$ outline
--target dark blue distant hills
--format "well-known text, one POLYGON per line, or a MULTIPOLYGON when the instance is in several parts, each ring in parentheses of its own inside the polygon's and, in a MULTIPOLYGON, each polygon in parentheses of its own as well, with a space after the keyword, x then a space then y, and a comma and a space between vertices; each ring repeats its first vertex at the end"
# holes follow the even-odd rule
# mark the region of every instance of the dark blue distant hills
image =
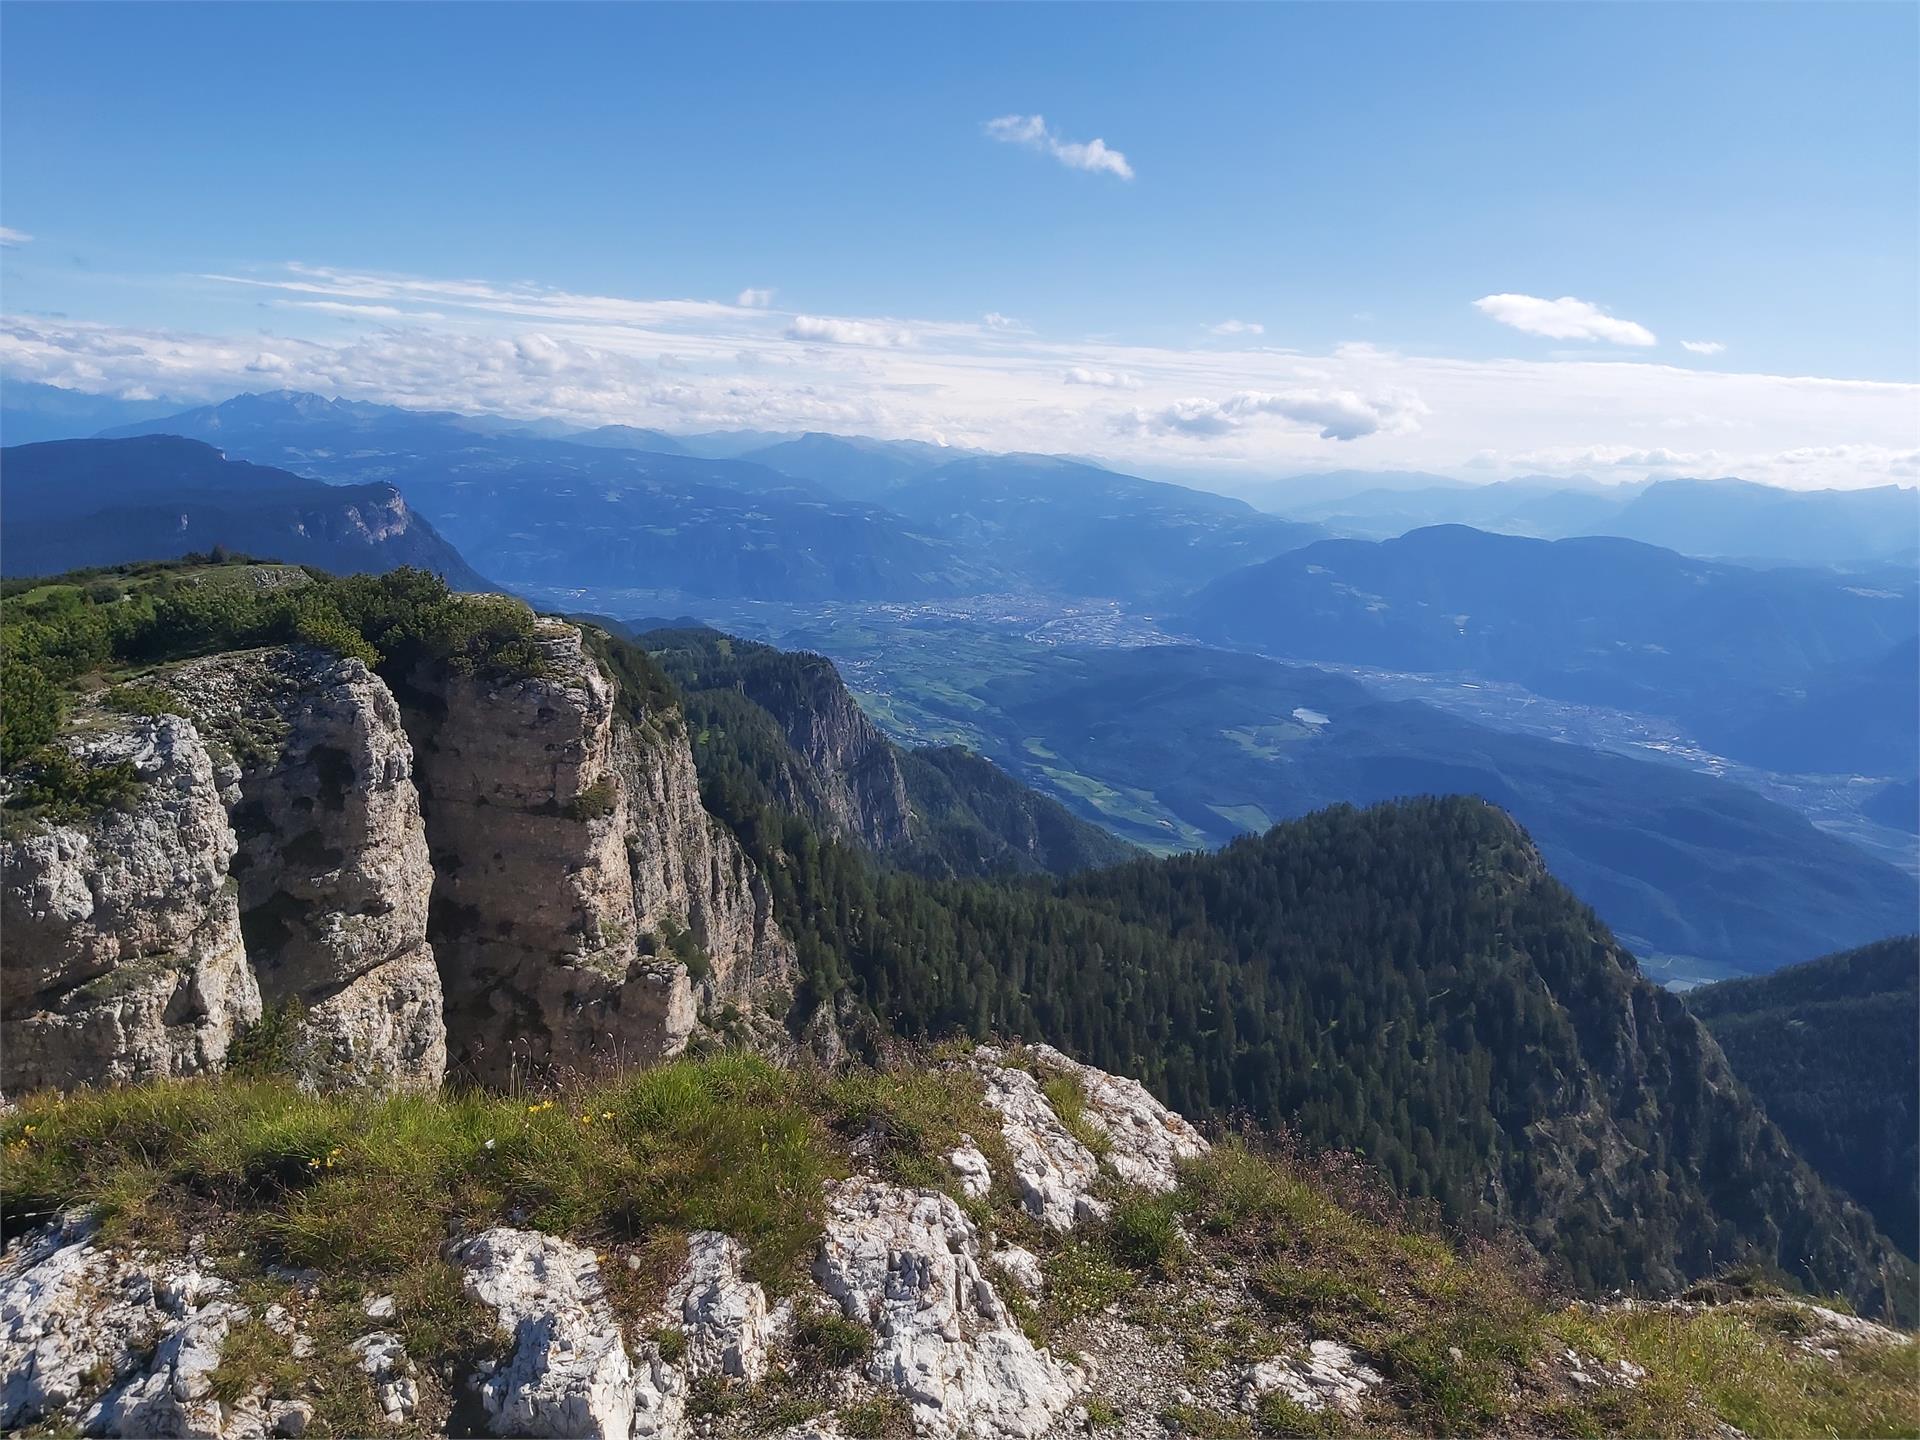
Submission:
POLYGON ((809 435, 721 459, 695 453, 659 433, 616 426, 559 437, 463 416, 274 391, 117 428, 110 435, 157 430, 219 444, 228 454, 342 483, 393 483, 479 567, 509 585, 631 586, 716 597, 786 600, 922 599, 990 592, 1029 592, 1167 602, 1234 566, 1260 561, 1325 534, 1320 528, 1265 514, 1242 501, 1043 456, 986 456, 929 446, 809 435))
POLYGON ((210 445, 163 434, 116 440, 54 441, 6 448, 0 455, 5 524, 0 533, 0 569, 10 576, 56 573, 76 568, 209 552, 213 547, 341 572, 389 570, 405 564, 434 571, 462 590, 493 589, 388 483, 336 486, 278 469, 228 459, 210 445))
POLYGON ((1734 478, 1683 478, 1605 485, 1580 477, 1533 476, 1472 486, 1434 476, 1339 472, 1274 480, 1247 492, 1262 508, 1355 538, 1388 539, 1422 527, 1451 523, 1542 540, 1601 535, 1637 540, 1688 554, 1758 563, 1872 568, 1888 564, 1920 567, 1920 487, 1888 485, 1850 490, 1795 491, 1734 478))
POLYGON ((1186 607, 1186 625, 1202 639, 1289 658, 1429 673, 1456 673, 1514 682, 1542 695, 1672 717, 1712 748, 1768 769, 1909 776, 1916 767, 1916 714, 1920 714, 1920 581, 1895 573, 1869 580, 1809 569, 1757 569, 1685 556, 1632 540, 1597 536, 1549 542, 1440 525, 1381 542, 1328 539, 1208 584, 1186 607))

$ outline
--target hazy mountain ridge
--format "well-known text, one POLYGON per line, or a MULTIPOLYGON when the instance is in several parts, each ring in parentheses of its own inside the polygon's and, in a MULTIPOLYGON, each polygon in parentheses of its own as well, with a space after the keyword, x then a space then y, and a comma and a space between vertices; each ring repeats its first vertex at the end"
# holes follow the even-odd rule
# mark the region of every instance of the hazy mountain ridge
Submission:
POLYGON ((1244 492, 1271 512, 1322 523, 1339 534, 1383 540, 1426 525, 1457 524, 1545 540, 1595 534, 1634 539, 1691 555, 1768 563, 1855 567, 1920 563, 1920 488, 1890 485, 1848 490, 1794 490, 1733 478, 1676 478, 1603 485, 1585 477, 1530 476, 1478 484, 1414 473, 1336 472, 1324 475, 1302 475, 1246 488, 1244 492))
POLYGON ((598 441, 513 434, 472 418, 280 393, 241 397, 144 426, 217 442, 234 453, 342 483, 376 480, 396 485, 480 566, 507 584, 541 584, 563 574, 582 585, 635 585, 699 596, 769 599, 922 599, 1003 590, 1161 599, 1320 535, 1320 530, 1262 514, 1240 501, 1039 456, 985 456, 904 442, 876 442, 815 435, 725 459, 663 454, 598 441), (768 456, 792 467, 787 474, 762 462, 768 456))
POLYGON ((379 483, 337 487, 281 470, 226 459, 209 445, 162 435, 118 441, 54 441, 6 449, 0 456, 4 471, 6 526, 0 561, 8 575, 57 573, 75 568, 178 556, 222 546, 232 551, 338 570, 389 570, 405 564, 433 571, 461 590, 492 588, 392 485, 379 483))
POLYGON ((1870 587, 1815 570, 1761 570, 1693 558, 1634 541, 1597 536, 1548 542, 1441 525, 1382 542, 1339 540, 1318 543, 1214 582, 1191 599, 1185 620, 1193 633, 1209 641, 1250 646, 1290 658, 1516 681, 1541 694, 1670 716, 1733 756, 1778 769, 1838 772, 1869 756, 1893 776, 1911 775, 1917 762, 1910 706, 1855 707, 1842 724, 1795 718, 1821 691, 1900 683, 1906 673, 1894 649, 1909 644, 1920 625, 1920 586, 1870 587))

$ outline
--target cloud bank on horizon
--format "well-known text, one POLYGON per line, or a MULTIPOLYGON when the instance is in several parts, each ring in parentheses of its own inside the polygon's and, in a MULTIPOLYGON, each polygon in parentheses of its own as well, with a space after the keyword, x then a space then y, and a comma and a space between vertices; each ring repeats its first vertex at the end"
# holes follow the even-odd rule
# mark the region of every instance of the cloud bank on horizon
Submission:
MULTIPOLYGON (((1312 354, 1271 343, 1261 322, 1195 320, 1201 346, 1040 335, 1002 314, 961 322, 906 317, 829 315, 777 307, 775 288, 750 285, 730 301, 633 299, 521 284, 370 273, 293 263, 256 273, 181 277, 217 296, 250 295, 267 308, 269 328, 200 333, 23 314, 0 316, 0 375, 94 393, 206 403, 242 390, 299 389, 410 406, 676 429, 828 430, 1014 450, 1085 454, 1139 470, 1250 476, 1316 468, 1416 468, 1490 479, 1524 473, 1583 473, 1624 480, 1664 474, 1733 475, 1801 488, 1920 480, 1919 385, 1705 370, 1648 359, 1655 332, 1586 300, 1499 294, 1466 303, 1523 335, 1596 347, 1591 353, 1471 360, 1353 343, 1312 354)), ((1689 353, 1719 354, 1717 342, 1686 341, 1689 353)))

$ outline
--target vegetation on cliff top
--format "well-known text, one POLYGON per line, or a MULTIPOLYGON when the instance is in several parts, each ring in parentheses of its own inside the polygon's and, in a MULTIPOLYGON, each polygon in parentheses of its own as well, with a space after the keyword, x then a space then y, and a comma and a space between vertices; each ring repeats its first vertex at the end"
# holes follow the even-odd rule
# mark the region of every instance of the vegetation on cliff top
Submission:
MULTIPOLYGON (((654 1311, 691 1228, 719 1228, 743 1240, 756 1278, 801 1304, 796 1349, 764 1386, 708 1397, 730 1414, 780 1414, 779 1391, 808 1366, 847 1361, 805 1273, 822 1220, 822 1183, 860 1169, 949 1192, 981 1223, 1040 1254, 1048 1283, 1041 1302, 1014 1308, 1036 1341, 1071 1349, 1083 1316, 1110 1306, 1174 1344, 1194 1384, 1318 1337, 1348 1342, 1385 1377, 1360 1420, 1365 1429, 1404 1434, 1512 1433, 1690 1435, 1730 1422, 1751 1435, 1907 1435, 1920 1408, 1913 1343, 1851 1349, 1838 1361, 1799 1346, 1808 1312, 1765 1291, 1732 1306, 1592 1307, 1555 1293, 1530 1261, 1437 1226, 1431 1213, 1390 1196, 1367 1167, 1343 1158, 1311 1160, 1275 1142, 1229 1140, 1183 1168, 1180 1187, 1167 1198, 1112 1187, 1113 1219, 1059 1237, 1024 1214, 976 1075, 951 1052, 918 1052, 840 1076, 782 1070, 729 1052, 530 1095, 312 1096, 273 1076, 243 1075, 29 1099, 0 1123, 0 1199, 10 1232, 73 1204, 97 1207, 109 1242, 177 1253, 197 1233, 209 1263, 256 1303, 299 1307, 320 1347, 295 1378, 320 1385, 316 1433, 371 1433, 372 1399, 350 1346, 366 1294, 393 1294, 406 1347, 445 1395, 459 1372, 496 1345, 489 1317, 463 1295, 445 1240, 509 1218, 593 1246, 632 1341, 652 1333, 654 1311), (985 1142, 997 1183, 984 1199, 966 1198, 943 1157, 964 1132, 985 1142), (1648 1372, 1638 1384, 1569 1384, 1562 1364, 1568 1350, 1615 1371, 1624 1360, 1648 1372), (300 1301, 284 1266, 318 1273, 318 1298, 300 1301), (1231 1301, 1218 1315, 1199 1301, 1210 1294, 1231 1301)), ((1273 1401, 1255 1416, 1196 1409, 1167 1417, 1189 1434, 1326 1434, 1330 1422, 1273 1401)), ((241 1392, 290 1364, 263 1334, 229 1349, 219 1381, 241 1392)), ((1089 1411, 1114 1409, 1096 1390, 1089 1411)))
MULTIPOLYGON (((129 768, 82 766, 56 744, 73 694, 78 688, 142 667, 204 654, 276 644, 309 643, 360 659, 393 678, 426 661, 454 669, 528 673, 541 665, 532 612, 522 603, 502 596, 456 595, 437 575, 414 569, 340 577, 218 554, 175 564, 146 564, 78 572, 50 579, 6 582, 0 601, 0 761, 15 787, 9 806, 69 816, 124 798, 133 782, 129 768)), ((131 709, 139 697, 122 686, 114 691, 131 709)))

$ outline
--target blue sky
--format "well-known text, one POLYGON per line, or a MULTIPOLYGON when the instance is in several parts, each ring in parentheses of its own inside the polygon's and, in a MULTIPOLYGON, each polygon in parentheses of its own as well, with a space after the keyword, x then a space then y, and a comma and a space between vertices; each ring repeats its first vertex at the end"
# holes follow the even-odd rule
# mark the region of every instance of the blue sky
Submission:
POLYGON ((199 396, 281 380, 400 400, 668 424, 870 429, 1199 466, 1423 465, 1461 470, 1727 468, 1856 484, 1912 466, 1919 332, 1920 10, 1908 5, 1007 7, 11 6, 0 9, 0 221, 17 240, 0 252, 6 372, 86 388, 199 396), (1794 472, 1784 453, 1861 451, 1794 472))

